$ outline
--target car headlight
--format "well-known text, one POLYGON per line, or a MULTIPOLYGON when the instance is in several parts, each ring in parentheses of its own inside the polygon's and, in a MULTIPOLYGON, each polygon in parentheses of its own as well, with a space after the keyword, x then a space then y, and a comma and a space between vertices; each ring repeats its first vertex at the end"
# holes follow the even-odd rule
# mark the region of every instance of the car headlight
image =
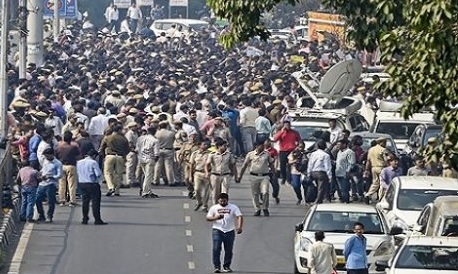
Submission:
POLYGON ((392 242, 390 241, 385 241, 381 243, 375 251, 373 255, 374 257, 377 256, 384 256, 393 254, 395 250, 395 248, 392 242))
POLYGON ((397 227, 401 228, 405 232, 409 230, 409 226, 401 219, 397 218, 393 221, 392 227, 397 227))
POLYGON ((309 239, 305 237, 301 237, 300 243, 300 247, 301 251, 303 251, 308 252, 309 248, 312 243, 309 239))

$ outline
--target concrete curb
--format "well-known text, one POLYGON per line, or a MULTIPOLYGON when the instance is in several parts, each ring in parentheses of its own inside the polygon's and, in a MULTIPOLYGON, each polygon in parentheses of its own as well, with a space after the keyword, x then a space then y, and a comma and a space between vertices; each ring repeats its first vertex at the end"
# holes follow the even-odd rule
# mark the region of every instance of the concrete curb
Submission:
POLYGON ((5 262, 4 261, 7 247, 11 242, 13 234, 17 232, 17 224, 19 223, 20 209, 20 200, 17 194, 13 194, 13 209, 8 209, 4 216, 0 226, 0 266, 3 266, 5 262))

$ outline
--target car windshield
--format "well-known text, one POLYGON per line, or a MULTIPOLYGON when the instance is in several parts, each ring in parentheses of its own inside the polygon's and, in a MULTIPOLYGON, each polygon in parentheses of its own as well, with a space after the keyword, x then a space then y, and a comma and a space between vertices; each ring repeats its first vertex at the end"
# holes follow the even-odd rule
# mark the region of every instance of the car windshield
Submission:
MULTIPOLYGON (((364 151, 368 151, 371 146, 371 143, 377 139, 379 137, 363 137, 363 143, 361 147, 364 151)), ((395 145, 392 139, 390 138, 388 138, 386 148, 391 151, 391 152, 396 153, 396 150, 395 145)))
POLYGON ((376 213, 354 212, 326 211, 315 211, 312 216, 308 224, 307 231, 322 231, 326 232, 347 233, 352 233, 353 224, 356 222, 361 222, 365 227, 365 234, 384 234, 379 215, 376 213))
POLYGON ((376 130, 376 133, 388 134, 392 136, 394 140, 395 139, 407 139, 411 136, 415 129, 419 124, 420 123, 410 123, 392 122, 394 123, 386 122, 380 122, 376 130))
POLYGON ((440 246, 417 246, 414 245, 410 246, 406 246, 402 251, 397 261, 395 268, 398 269, 419 269, 442 270, 458 270, 458 247, 440 246))
POLYGON ((304 126, 292 126, 292 128, 298 132, 303 140, 308 141, 315 141, 320 138, 323 132, 329 129, 327 128, 322 127, 304 126))
POLYGON ((442 236, 454 236, 454 237, 458 236, 458 215, 456 216, 452 216, 446 217, 444 221, 444 225, 442 233, 442 236))
POLYGON ((425 205, 434 201, 437 197, 444 196, 454 196, 458 195, 458 190, 436 190, 414 189, 403 189, 399 191, 397 202, 398 209, 402 210, 421 211, 425 205))
POLYGON ((440 128, 428 128, 425 132, 424 137, 422 141, 423 142, 422 147, 426 146, 427 144, 427 140, 430 138, 434 137, 439 138, 441 134, 442 129, 440 128))

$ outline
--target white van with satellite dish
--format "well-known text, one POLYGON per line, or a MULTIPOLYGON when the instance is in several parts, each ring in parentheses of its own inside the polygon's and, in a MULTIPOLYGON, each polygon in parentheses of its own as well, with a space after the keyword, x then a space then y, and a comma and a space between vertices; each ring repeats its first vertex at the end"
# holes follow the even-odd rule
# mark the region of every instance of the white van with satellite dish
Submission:
POLYGON ((291 119, 291 125, 301 136, 307 146, 313 144, 321 135, 325 131, 329 129, 328 123, 330 119, 335 119, 338 127, 355 132, 368 131, 369 125, 362 115, 358 113, 362 106, 361 100, 348 96, 350 88, 358 82, 362 69, 361 64, 356 60, 347 60, 334 65, 319 81, 311 72, 307 70, 295 72, 292 75, 308 95, 298 100, 298 105, 301 107, 289 111, 288 115, 291 119))
POLYGON ((415 113, 407 120, 402 117, 400 111, 403 103, 397 102, 381 101, 379 108, 376 114, 375 119, 370 131, 374 133, 382 133, 391 135, 395 141, 398 150, 402 151, 405 147, 410 137, 418 125, 435 125, 435 114, 431 112, 427 112, 415 113))
POLYGON ((190 28, 195 32, 200 32, 204 29, 208 28, 209 27, 209 23, 205 21, 192 19, 158 19, 160 20, 155 20, 150 27, 150 29, 154 32, 157 37, 161 35, 162 32, 165 32, 173 26, 171 25, 176 25, 177 27, 182 26, 183 30, 187 30, 190 28))

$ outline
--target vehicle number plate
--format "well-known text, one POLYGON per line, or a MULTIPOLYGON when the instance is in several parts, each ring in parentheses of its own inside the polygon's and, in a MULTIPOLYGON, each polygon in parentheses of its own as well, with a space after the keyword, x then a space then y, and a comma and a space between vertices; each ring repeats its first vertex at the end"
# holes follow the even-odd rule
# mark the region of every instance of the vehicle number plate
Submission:
POLYGON ((345 264, 346 262, 344 257, 337 257, 337 264, 345 264))

